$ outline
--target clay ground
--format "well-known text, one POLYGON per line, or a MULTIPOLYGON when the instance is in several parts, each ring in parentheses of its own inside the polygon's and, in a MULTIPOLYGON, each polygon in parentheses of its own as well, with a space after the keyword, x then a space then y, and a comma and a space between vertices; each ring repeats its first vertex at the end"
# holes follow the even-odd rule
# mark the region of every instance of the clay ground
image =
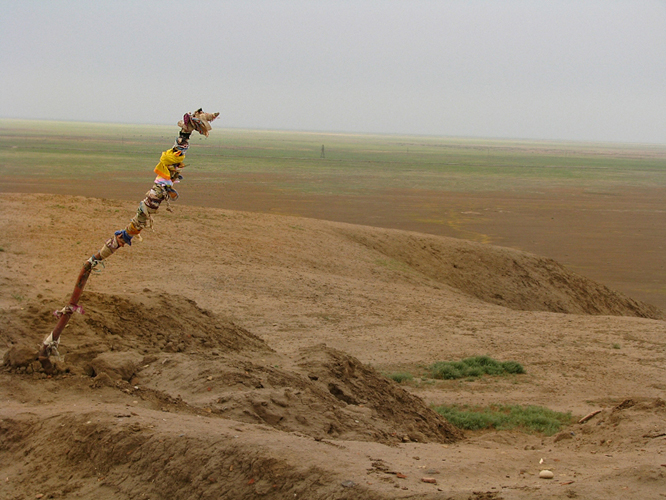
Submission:
MULTIPOLYGON (((472 499, 583 498, 663 498, 666 484, 666 409, 663 400, 666 383, 666 327, 659 311, 602 286, 615 284, 654 290, 657 239, 645 229, 664 230, 654 203, 661 192, 645 190, 613 196, 572 191, 509 197, 500 194, 450 195, 439 223, 408 224, 398 215, 417 202, 404 192, 364 207, 340 198, 312 207, 304 196, 291 200, 257 184, 239 182, 214 201, 184 187, 181 200, 195 199, 199 207, 178 202, 172 215, 160 209, 154 232, 145 231, 144 240, 120 251, 89 282, 81 302, 87 313, 73 318, 62 337, 63 371, 50 378, 34 366, 8 368, 0 374, 0 480, 2 498, 413 498, 472 499), (513 431, 465 432, 463 439, 427 409, 428 404, 536 404, 580 417, 598 409, 602 412, 583 424, 573 424, 554 437, 513 431), (419 373, 426 364, 482 354, 523 364, 526 375, 458 381, 420 381, 399 385, 380 376, 393 370, 419 373), (543 257, 491 246, 491 241, 553 257, 562 255, 591 272, 574 274, 543 257), (355 224, 243 211, 237 209, 306 215, 355 224), (436 228, 480 243, 424 234, 436 228), (540 469, 553 470, 554 480, 538 479, 540 469), (624 271, 604 280, 615 267, 624 271)), ((0 197, 0 332, 3 352, 20 343, 36 345, 55 325, 51 312, 65 304, 83 261, 134 214, 138 200, 121 185, 78 184, 82 196, 3 193, 0 197)))

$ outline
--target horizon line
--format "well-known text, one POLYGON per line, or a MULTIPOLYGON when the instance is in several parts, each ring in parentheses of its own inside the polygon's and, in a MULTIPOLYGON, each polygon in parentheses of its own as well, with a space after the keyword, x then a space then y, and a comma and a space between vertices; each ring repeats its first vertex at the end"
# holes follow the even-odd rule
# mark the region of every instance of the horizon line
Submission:
MULTIPOLYGON (((333 130, 310 130, 306 129, 235 127, 229 126, 225 127, 217 127, 216 130, 229 130, 263 132, 303 133, 317 135, 339 135, 405 137, 422 137, 446 139, 471 140, 531 142, 564 143, 619 145, 634 145, 666 147, 666 141, 661 143, 630 141, 578 139, 562 139, 542 138, 474 136, 434 134, 403 133, 397 132, 368 132, 333 130)), ((0 117, 0 121, 44 122, 59 123, 68 123, 102 125, 133 126, 146 126, 161 127, 178 126, 164 123, 134 122, 116 122, 69 119, 30 118, 0 117)))

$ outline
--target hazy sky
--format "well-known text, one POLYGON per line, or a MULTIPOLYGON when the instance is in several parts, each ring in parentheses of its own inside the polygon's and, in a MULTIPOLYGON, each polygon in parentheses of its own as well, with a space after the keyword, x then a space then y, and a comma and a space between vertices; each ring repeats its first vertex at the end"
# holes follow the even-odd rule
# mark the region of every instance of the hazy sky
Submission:
POLYGON ((456 136, 561 139, 666 143, 666 0, 417 0, 241 1, 0 0, 0 117, 135 123, 174 124, 186 110, 221 111, 220 127, 419 134, 456 136))

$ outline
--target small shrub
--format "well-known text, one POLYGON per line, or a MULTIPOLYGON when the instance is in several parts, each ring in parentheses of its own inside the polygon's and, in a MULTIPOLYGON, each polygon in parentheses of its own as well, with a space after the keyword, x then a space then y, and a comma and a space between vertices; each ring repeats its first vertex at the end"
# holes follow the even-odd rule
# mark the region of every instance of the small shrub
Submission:
POLYGON ((441 363, 436 363, 429 368, 431 373, 432 377, 445 380, 463 378, 464 376, 461 370, 457 363, 453 363, 439 362, 441 363))
POLYGON ((612 348, 615 349, 621 349, 621 345, 618 343, 614 343, 613 345, 612 343, 612 348))
POLYGON ((505 362, 501 362, 502 366, 507 373, 514 374, 523 374, 526 372, 525 371, 521 364, 518 363, 514 361, 507 361, 505 362))
POLYGON ((431 376, 438 379, 449 380, 468 377, 474 378, 486 375, 521 374, 525 373, 524 368, 518 363, 514 361, 501 362, 487 356, 469 357, 461 361, 447 361, 435 363, 427 368, 431 376))
POLYGON ((387 375, 387 377, 397 382, 397 383, 401 383, 406 381, 410 381, 414 380, 412 374, 404 372, 397 372, 395 373, 391 373, 387 375))
POLYGON ((453 425, 464 430, 477 430, 493 428, 497 430, 504 430, 516 428, 531 432, 540 432, 548 435, 552 435, 560 431, 562 426, 571 423, 572 419, 571 413, 561 413, 543 407, 535 406, 505 405, 492 405, 488 407, 473 407, 453 405, 454 406, 435 406, 434 410, 448 420, 453 425))

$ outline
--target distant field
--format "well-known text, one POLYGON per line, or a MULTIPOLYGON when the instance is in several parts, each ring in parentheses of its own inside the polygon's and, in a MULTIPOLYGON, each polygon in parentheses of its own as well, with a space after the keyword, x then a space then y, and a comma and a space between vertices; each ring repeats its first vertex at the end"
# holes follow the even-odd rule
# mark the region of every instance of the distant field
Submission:
MULTIPOLYGON (((408 136, 387 136, 214 129, 209 139, 194 135, 189 156, 192 171, 202 174, 258 173, 280 176, 277 186, 298 192, 352 195, 387 189, 421 189, 451 191, 513 191, 558 187, 597 188, 650 187, 666 185, 666 146, 625 145, 470 139, 408 136), (320 158, 322 144, 325 149, 325 158, 320 158)), ((0 120, 0 148, 3 154, 0 171, 4 178, 19 177, 71 179, 90 179, 109 176, 127 181, 144 180, 136 174, 150 173, 161 152, 170 146, 177 133, 176 126, 120 125, 0 120)), ((213 182, 222 179, 216 175, 206 179, 213 182)))
MULTIPOLYGON (((666 263, 663 256, 666 233, 666 146, 649 145, 470 139, 415 136, 392 136, 224 129, 215 127, 208 139, 193 135, 179 203, 293 215, 417 231, 513 247, 557 259, 575 270, 634 297, 666 309, 666 263), (323 144, 326 158, 320 158, 323 144)), ((154 168, 162 151, 170 147, 178 131, 177 126, 126 125, 0 120, 0 192, 44 192, 139 200, 152 181, 154 168)))

